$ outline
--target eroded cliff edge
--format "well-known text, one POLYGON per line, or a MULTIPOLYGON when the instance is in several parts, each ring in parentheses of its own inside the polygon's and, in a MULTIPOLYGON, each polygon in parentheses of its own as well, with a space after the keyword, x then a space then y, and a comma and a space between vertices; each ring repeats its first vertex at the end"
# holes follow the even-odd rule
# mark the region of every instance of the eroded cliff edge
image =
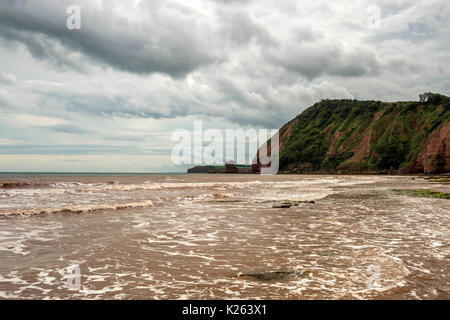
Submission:
POLYGON ((450 97, 438 94, 427 93, 420 96, 420 101, 394 102, 343 100, 322 100, 307 109, 280 129, 280 173, 337 172, 364 173, 369 172, 414 173, 450 173, 450 97))

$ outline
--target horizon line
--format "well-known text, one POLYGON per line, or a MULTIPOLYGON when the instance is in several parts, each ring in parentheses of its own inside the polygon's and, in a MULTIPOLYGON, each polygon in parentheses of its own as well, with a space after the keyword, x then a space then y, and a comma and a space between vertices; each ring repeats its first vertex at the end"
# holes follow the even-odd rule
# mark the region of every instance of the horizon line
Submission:
POLYGON ((118 172, 84 172, 72 171, 74 172, 68 171, 20 171, 16 171, 14 172, 0 172, 0 174, 172 174, 187 173, 182 171, 174 172, 118 172))

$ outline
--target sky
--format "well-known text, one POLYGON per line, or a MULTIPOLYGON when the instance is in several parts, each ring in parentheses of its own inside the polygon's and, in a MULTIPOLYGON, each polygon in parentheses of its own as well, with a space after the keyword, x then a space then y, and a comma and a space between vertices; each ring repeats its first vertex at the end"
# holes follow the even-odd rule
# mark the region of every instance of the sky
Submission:
POLYGON ((390 101, 416 100, 421 92, 437 92, 450 96, 450 2, 445 0, 352 1, 192 0, 187 1, 133 0, 1 0, 0 6, 0 172, 167 172, 184 171, 187 166, 176 166, 170 158, 175 143, 171 138, 174 130, 193 130, 195 121, 202 121, 204 129, 277 129, 317 101, 327 98, 349 98, 390 101), (80 8, 80 29, 68 29, 68 19, 73 22, 73 11, 67 11, 73 4, 80 8))

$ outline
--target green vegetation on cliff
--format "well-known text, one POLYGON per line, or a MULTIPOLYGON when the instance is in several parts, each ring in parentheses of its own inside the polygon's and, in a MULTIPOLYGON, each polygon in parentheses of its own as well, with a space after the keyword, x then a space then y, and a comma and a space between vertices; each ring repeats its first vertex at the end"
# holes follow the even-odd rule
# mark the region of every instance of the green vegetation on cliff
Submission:
MULTIPOLYGON (((324 171, 328 172, 343 171, 356 172, 410 169, 414 166, 419 154, 427 144, 432 136, 436 135, 442 126, 450 124, 450 98, 439 94, 426 93, 420 96, 420 100, 416 102, 399 102, 389 103, 378 101, 337 100, 323 100, 307 109, 280 129, 280 168, 282 172, 303 172, 324 171)), ((429 166, 439 166, 446 159, 438 156, 427 160, 429 166)))

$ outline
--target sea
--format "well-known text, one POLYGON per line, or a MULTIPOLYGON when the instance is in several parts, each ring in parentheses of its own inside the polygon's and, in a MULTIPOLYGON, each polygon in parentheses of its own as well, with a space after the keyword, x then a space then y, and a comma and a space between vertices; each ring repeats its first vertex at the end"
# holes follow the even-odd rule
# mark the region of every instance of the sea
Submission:
POLYGON ((0 174, 0 299, 318 299, 450 299, 450 200, 412 197, 394 190, 413 189, 448 188, 448 185, 433 184, 422 176, 360 175, 276 175, 232 174, 0 174))

